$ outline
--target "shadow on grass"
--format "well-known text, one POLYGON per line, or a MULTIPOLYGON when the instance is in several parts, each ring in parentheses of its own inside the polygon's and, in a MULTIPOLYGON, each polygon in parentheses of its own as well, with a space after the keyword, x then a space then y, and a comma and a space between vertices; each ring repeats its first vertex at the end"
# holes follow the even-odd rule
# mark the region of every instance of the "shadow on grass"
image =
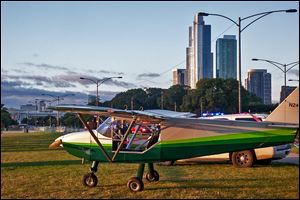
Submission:
POLYGON ((248 188, 260 188, 269 187, 269 186, 257 184, 262 181, 269 181, 273 182, 273 186, 281 186, 283 181, 287 181, 291 179, 287 178, 279 178, 281 179, 276 178, 272 179, 266 178, 232 178, 234 179, 226 178, 217 178, 215 179, 196 179, 174 180, 166 180, 158 181, 163 184, 176 183, 179 185, 168 186, 164 186, 160 185, 147 188, 147 190, 162 190, 183 189, 223 189, 236 190, 239 188, 244 188, 245 186, 248 188), (239 183, 235 182, 239 181, 239 183))
POLYGON ((6 167, 20 167, 37 166, 45 166, 62 165, 68 165, 81 164, 81 160, 59 160, 55 161, 47 161, 29 162, 17 162, 1 163, 1 168, 6 167))

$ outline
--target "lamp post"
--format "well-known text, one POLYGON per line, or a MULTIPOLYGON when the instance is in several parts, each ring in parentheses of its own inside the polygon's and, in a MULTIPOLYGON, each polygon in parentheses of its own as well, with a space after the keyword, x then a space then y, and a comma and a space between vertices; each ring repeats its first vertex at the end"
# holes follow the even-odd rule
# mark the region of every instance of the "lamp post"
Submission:
POLYGON ((97 90, 96 97, 96 106, 100 105, 99 104, 98 89, 99 86, 106 81, 114 78, 123 78, 120 76, 118 77, 109 77, 102 79, 98 79, 94 80, 89 78, 84 77, 80 77, 80 79, 85 79, 91 81, 96 84, 97 87, 96 92, 97 90))
POLYGON ((290 79, 287 81, 295 81, 299 82, 299 79, 290 79))
MULTIPOLYGON (((109 77, 101 79, 96 79, 96 80, 84 77, 80 77, 80 79, 84 80, 85 79, 91 81, 96 84, 97 88, 96 86, 96 106, 99 106, 99 100, 100 100, 98 96, 99 96, 98 93, 98 89, 101 84, 108 80, 115 78, 122 78, 122 76, 117 76, 119 77, 109 77)), ((99 122, 99 115, 97 115, 96 125, 98 128, 99 122)))
POLYGON ((238 28, 238 45, 239 43, 238 50, 238 71, 237 69, 238 75, 238 110, 240 114, 242 112, 241 99, 241 34, 243 30, 244 30, 256 21, 270 14, 277 12, 281 12, 292 13, 297 12, 297 9, 289 9, 287 10, 278 10, 270 11, 259 13, 252 15, 243 18, 239 17, 237 22, 226 16, 218 14, 213 14, 209 13, 201 12, 198 13, 199 16, 209 16, 209 15, 222 17, 229 20, 235 24, 238 28), (242 21, 253 17, 257 17, 257 18, 250 22, 244 27, 242 29, 241 24, 242 21))
POLYGON ((253 58, 252 61, 264 61, 269 63, 273 65, 279 69, 284 73, 284 86, 283 95, 283 99, 286 98, 286 73, 294 67, 299 64, 299 61, 294 62, 287 64, 282 64, 274 61, 263 59, 261 59, 253 58), (292 66, 287 69, 288 65, 289 67, 290 65, 292 66), (281 68, 282 67, 284 68, 281 68))
MULTIPOLYGON (((44 96, 49 96, 53 98, 55 102, 56 101, 57 101, 57 105, 59 105, 59 100, 63 100, 63 97, 72 96, 76 95, 74 94, 68 94, 60 96, 57 96, 49 94, 41 94, 44 96)), ((57 127, 60 125, 59 120, 59 111, 57 111, 57 127)))

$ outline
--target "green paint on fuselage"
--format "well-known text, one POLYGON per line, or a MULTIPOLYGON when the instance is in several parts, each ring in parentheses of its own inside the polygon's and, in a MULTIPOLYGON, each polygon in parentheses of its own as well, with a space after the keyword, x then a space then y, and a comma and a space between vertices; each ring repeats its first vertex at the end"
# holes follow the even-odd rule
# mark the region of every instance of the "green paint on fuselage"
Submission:
MULTIPOLYGON (((282 144, 291 143, 294 141, 295 133, 295 129, 284 128, 264 131, 258 132, 252 132, 235 134, 231 134, 207 137, 187 139, 162 141, 157 143, 151 148, 143 152, 135 153, 132 151, 121 151, 116 158, 114 162, 156 162, 168 160, 176 160, 207 155, 237 151, 278 145, 282 144)), ((97 144, 93 143, 64 143, 63 146, 72 155, 89 160, 95 160, 105 162, 107 161, 97 144)), ((113 157, 112 144, 104 144, 103 146, 110 157, 113 157)))

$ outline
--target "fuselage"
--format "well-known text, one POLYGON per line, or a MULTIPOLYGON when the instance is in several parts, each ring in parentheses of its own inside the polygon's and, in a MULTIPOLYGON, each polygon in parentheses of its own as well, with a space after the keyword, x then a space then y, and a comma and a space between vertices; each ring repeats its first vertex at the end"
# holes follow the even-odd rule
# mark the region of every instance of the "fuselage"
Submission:
MULTIPOLYGON (((114 162, 157 162, 169 160, 176 160, 228 152, 252 149, 289 143, 293 142, 296 134, 296 129, 292 128, 275 126, 270 123, 242 122, 222 120, 188 119, 178 118, 169 118, 157 124, 145 124, 141 122, 134 125, 135 129, 131 130, 115 159, 114 162), (151 131, 144 133, 140 130, 144 127, 148 127, 151 131)), ((63 148, 71 154, 78 157, 93 161, 107 162, 107 159, 88 131, 73 133, 67 134, 56 139, 56 141, 61 140, 63 148)), ((109 156, 112 157, 115 153, 123 137, 116 139, 113 134, 113 120, 109 120, 100 125, 98 129, 93 131, 109 156)))

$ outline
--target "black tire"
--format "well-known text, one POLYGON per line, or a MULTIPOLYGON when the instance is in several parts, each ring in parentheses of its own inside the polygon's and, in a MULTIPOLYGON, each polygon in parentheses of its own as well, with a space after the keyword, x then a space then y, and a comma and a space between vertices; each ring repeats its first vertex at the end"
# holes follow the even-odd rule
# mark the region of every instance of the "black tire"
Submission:
POLYGON ((159 181, 159 174, 155 169, 153 172, 153 176, 149 175, 151 174, 149 173, 146 174, 146 179, 150 182, 154 182, 159 181))
POLYGON ((130 191, 135 192, 142 191, 144 189, 144 185, 142 181, 143 180, 141 180, 137 177, 134 177, 130 178, 127 184, 127 188, 128 187, 130 191))
POLYGON ((82 181, 84 186, 93 187, 95 187, 97 185, 98 181, 97 176, 93 173, 86 173, 88 174, 84 175, 82 181))
POLYGON ((235 167, 244 168, 248 167, 252 167, 254 163, 254 155, 253 151, 249 150, 244 150, 246 151, 233 152, 232 155, 232 162, 235 167))

